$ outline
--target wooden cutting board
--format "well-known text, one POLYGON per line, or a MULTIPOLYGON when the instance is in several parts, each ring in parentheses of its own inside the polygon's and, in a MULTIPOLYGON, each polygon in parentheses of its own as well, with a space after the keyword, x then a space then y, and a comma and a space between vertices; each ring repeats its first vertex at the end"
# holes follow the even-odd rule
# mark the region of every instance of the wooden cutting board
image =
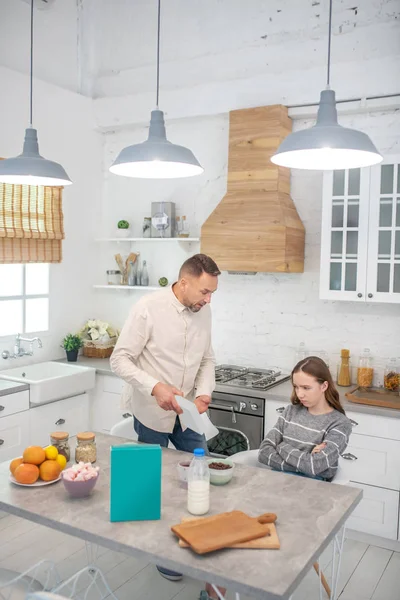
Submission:
MULTIPOLYGON (((236 543, 228 548, 245 549, 280 549, 280 543, 275 524, 271 522, 268 526, 270 533, 265 536, 245 542, 236 543)), ((182 519, 182 522, 186 522, 195 520, 203 520, 204 516, 199 519, 195 517, 187 517, 182 519)), ((191 547, 180 538, 178 543, 180 547, 191 547)))
POLYGON ((197 554, 203 554, 232 546, 232 544, 241 543, 266 536, 269 532, 269 528, 268 523, 276 521, 276 515, 269 513, 253 518, 240 511, 233 511, 187 522, 172 526, 171 529, 177 536, 188 544, 197 554))
POLYGON ((344 395, 350 400, 350 402, 375 406, 385 407, 400 410, 400 400, 399 393, 392 391, 379 388, 367 388, 357 387, 344 395))

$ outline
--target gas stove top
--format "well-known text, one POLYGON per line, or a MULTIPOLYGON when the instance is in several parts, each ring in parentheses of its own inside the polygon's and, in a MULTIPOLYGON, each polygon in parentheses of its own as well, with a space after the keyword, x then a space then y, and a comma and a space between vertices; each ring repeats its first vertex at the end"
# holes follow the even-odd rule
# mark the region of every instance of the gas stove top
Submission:
POLYGON ((215 371, 215 379, 218 387, 222 384, 224 388, 227 387, 242 388, 250 390, 266 390, 286 380, 290 379, 290 376, 282 373, 279 369, 273 367, 266 369, 257 369, 242 367, 234 365, 217 365, 215 371))

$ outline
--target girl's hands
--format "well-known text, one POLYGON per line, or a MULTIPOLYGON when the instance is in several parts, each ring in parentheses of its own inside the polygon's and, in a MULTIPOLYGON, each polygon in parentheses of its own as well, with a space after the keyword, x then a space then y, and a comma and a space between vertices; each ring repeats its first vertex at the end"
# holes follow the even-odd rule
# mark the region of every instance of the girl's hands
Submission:
POLYGON ((312 454, 321 452, 326 446, 327 444, 324 442, 320 444, 315 446, 311 452, 312 454))

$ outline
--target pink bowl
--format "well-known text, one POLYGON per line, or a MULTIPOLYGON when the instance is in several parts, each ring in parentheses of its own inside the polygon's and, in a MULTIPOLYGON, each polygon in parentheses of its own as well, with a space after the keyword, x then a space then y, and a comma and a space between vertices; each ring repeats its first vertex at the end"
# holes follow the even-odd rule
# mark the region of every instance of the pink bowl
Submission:
POLYGON ((72 497, 81 498, 85 497, 90 495, 96 484, 98 480, 99 476, 99 471, 96 476, 86 481, 72 481, 65 479, 62 475, 63 484, 66 490, 72 497))

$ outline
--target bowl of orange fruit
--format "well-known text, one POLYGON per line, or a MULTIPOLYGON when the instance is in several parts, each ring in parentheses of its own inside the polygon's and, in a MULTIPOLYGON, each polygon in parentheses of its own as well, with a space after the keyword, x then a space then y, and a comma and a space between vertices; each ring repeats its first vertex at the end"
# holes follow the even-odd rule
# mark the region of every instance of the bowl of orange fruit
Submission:
POLYGON ((30 446, 24 449, 22 457, 15 458, 10 463, 10 481, 17 485, 35 487, 51 484, 61 479, 61 473, 64 469, 67 462, 65 456, 59 454, 57 448, 53 446, 49 446, 45 448, 38 446, 30 446))

